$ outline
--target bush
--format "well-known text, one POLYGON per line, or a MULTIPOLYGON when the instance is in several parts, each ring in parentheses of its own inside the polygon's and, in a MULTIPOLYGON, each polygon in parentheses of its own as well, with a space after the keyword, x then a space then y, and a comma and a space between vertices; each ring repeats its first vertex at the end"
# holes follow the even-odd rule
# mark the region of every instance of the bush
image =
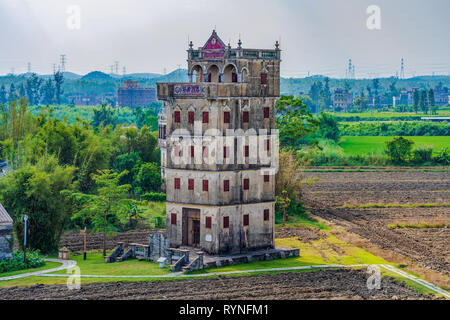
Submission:
POLYGON ((414 150, 413 151, 413 162, 418 163, 431 162, 432 160, 433 147, 421 147, 414 150))
POLYGON ((146 193, 141 197, 147 201, 162 202, 166 201, 166 194, 162 193, 161 193, 149 192, 151 193, 146 193))
POLYGON ((37 268, 45 265, 45 261, 39 256, 39 251, 28 252, 26 256, 26 263, 24 263, 24 257, 23 252, 15 251, 12 258, 8 260, 4 260, 0 261, 0 273, 10 272, 15 271, 32 268, 37 268))
POLYGON ((437 156, 433 158, 433 161, 440 164, 445 165, 450 165, 450 151, 447 149, 449 148, 442 148, 439 152, 437 156))
POLYGON ((392 140, 385 142, 386 146, 385 153, 390 159, 393 163, 402 163, 406 162, 410 155, 414 142, 410 140, 403 137, 397 137, 392 140))

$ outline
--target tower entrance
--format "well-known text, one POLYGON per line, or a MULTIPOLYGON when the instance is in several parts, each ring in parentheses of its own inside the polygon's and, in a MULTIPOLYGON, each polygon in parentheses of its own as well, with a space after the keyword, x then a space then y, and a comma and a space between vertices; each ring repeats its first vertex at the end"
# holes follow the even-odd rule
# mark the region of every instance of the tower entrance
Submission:
POLYGON ((182 215, 183 215, 182 232, 182 244, 186 246, 190 246, 197 247, 200 245, 200 209, 183 208, 182 215))

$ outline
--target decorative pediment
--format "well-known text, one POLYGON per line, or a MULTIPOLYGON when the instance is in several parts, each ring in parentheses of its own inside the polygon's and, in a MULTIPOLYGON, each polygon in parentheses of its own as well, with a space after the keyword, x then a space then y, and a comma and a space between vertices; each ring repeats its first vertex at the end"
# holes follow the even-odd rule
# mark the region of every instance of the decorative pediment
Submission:
POLYGON ((225 49, 225 45, 221 39, 219 37, 215 31, 216 30, 213 30, 212 34, 208 40, 203 47, 203 50, 223 50, 225 49))

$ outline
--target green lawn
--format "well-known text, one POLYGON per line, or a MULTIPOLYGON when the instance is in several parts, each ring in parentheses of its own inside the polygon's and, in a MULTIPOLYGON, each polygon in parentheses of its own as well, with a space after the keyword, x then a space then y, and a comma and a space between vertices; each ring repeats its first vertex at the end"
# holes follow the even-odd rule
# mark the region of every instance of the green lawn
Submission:
POLYGON ((12 276, 30 272, 34 272, 39 271, 56 268, 62 265, 61 263, 53 262, 46 261, 44 265, 42 267, 36 268, 32 268, 20 270, 9 272, 4 273, 0 273, 0 278, 3 277, 12 276))
MULTIPOLYGON (((395 137, 383 136, 343 136, 338 145, 343 148, 345 155, 355 155, 359 154, 362 155, 370 153, 377 154, 382 154, 385 148, 385 141, 391 140, 395 137)), ((405 137, 415 142, 414 147, 423 146, 432 146, 435 151, 439 151, 441 148, 446 147, 450 148, 450 137, 442 136, 413 136, 411 137, 405 137)))
MULTIPOLYGON (((81 274, 90 275, 162 275, 171 273, 169 268, 160 268, 158 263, 136 260, 138 259, 133 259, 122 262, 109 263, 105 263, 103 257, 100 253, 93 253, 89 252, 87 255, 87 259, 85 262, 82 255, 72 256, 71 259, 77 261, 77 265, 80 269, 81 274)), ((56 274, 67 274, 66 269, 61 271, 54 273, 56 274)))

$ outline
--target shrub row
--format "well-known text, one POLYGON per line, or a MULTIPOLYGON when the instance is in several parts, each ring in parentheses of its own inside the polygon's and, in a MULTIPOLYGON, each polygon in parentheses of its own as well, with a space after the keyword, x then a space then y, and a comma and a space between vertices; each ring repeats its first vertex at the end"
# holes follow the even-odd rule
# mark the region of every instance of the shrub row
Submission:
POLYGON ((12 258, 8 260, 0 260, 0 273, 10 272, 15 271, 32 268, 37 268, 43 266, 45 262, 39 255, 38 251, 31 252, 27 252, 26 259, 26 263, 24 263, 24 256, 23 252, 15 251, 12 258))
POLYGON ((339 123, 340 134, 343 136, 450 136, 450 124, 447 122, 442 122, 438 123, 417 121, 411 122, 404 122, 395 121, 391 122, 371 122, 349 123, 339 123))

